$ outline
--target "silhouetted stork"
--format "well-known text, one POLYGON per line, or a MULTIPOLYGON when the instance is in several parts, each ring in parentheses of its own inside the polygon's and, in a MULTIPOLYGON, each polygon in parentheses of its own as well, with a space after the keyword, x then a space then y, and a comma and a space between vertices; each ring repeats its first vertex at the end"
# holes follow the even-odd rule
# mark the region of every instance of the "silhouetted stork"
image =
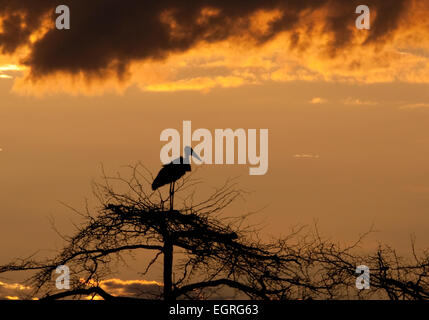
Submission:
POLYGON ((186 172, 191 171, 190 160, 190 156, 194 157, 200 161, 202 161, 199 156, 195 153, 191 147, 186 146, 184 150, 184 158, 181 156, 168 164, 164 165, 154 180, 152 184, 152 190, 155 190, 167 184, 170 184, 170 210, 173 210, 174 189, 176 181, 186 174, 186 172))

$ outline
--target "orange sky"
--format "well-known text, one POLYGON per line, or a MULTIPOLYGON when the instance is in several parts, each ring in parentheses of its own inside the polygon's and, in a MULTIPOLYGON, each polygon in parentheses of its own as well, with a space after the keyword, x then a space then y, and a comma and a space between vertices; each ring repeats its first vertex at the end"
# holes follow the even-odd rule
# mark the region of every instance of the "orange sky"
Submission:
MULTIPOLYGON (((198 174, 210 186, 221 184, 226 177, 238 176, 244 188, 252 191, 245 202, 239 202, 231 209, 238 213, 262 209, 255 220, 265 222, 267 234, 277 235, 286 234, 294 225, 318 222, 321 232, 338 241, 351 241, 374 225, 379 232, 369 238, 368 247, 375 247, 379 240, 403 250, 408 249, 411 233, 416 235, 418 248, 428 244, 429 202, 429 43, 428 1, 407 1, 408 9, 392 32, 374 42, 365 42, 375 30, 363 31, 353 30, 355 8, 351 8, 352 39, 332 56, 329 51, 336 34, 323 31, 324 23, 316 24, 309 33, 308 25, 330 14, 326 7, 311 11, 300 11, 300 22, 293 29, 280 32, 268 41, 258 45, 248 34, 268 32, 270 24, 284 15, 284 11, 272 9, 252 12, 246 33, 236 33, 218 41, 199 41, 187 49, 170 52, 162 59, 131 59, 124 77, 119 78, 113 70, 105 70, 102 76, 60 71, 32 77, 33 66, 24 62, 32 54, 33 46, 50 28, 46 21, 34 34, 31 42, 0 56, 0 201, 0 265, 17 256, 26 256, 38 250, 48 255, 61 246, 61 241, 50 227, 49 217, 54 217, 63 233, 73 231, 68 220, 77 218, 59 203, 64 202, 76 208, 83 208, 85 197, 92 201, 90 182, 100 176, 100 162, 108 172, 122 171, 121 166, 141 161, 155 174, 159 169, 160 132, 168 127, 181 130, 182 120, 191 120, 193 128, 257 128, 269 128, 269 170, 265 176, 248 176, 248 166, 203 166, 198 174), (301 47, 292 47, 292 33, 299 35, 301 47)), ((123 271, 122 279, 136 279, 144 262, 136 262, 132 269, 123 271)), ((215 15, 217 11, 203 11, 198 19, 215 15)), ((155 271, 149 280, 162 280, 155 271)), ((383 12, 377 12, 373 18, 383 19, 383 12)))

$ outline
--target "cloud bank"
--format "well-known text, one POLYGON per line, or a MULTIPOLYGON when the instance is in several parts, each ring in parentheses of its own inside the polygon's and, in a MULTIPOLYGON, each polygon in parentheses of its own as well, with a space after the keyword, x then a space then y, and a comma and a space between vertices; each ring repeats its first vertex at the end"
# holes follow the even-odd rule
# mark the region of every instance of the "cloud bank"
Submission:
MULTIPOLYGON (((162 284, 155 281, 137 280, 123 280, 115 278, 102 280, 99 286, 107 292, 115 296, 135 298, 146 299, 159 299, 162 294, 162 284)), ((6 283, 0 281, 0 300, 13 300, 28 299, 32 288, 18 283, 6 283)), ((89 295, 88 299, 92 299, 89 295)))
POLYGON ((9 283, 1 282, 0 280, 0 300, 12 300, 25 299, 26 296, 30 293, 31 289, 30 287, 26 286, 16 283, 9 283))
POLYGON ((403 0, 390 1, 378 0, 366 1, 371 10, 371 31, 356 30, 355 25, 357 15, 353 12, 360 1, 317 0, 201 1, 129 1, 120 3, 113 0, 63 1, 71 10, 71 30, 58 30, 54 29, 56 1, 50 0, 30 1, 0 0, 0 50, 2 54, 19 58, 19 64, 26 68, 25 78, 18 87, 23 87, 29 82, 38 89, 37 84, 48 79, 76 90, 90 86, 117 87, 118 83, 135 83, 147 91, 205 90, 215 87, 231 87, 264 81, 318 80, 325 81, 395 81, 424 82, 428 80, 425 72, 403 73, 411 65, 425 70, 428 63, 428 23, 424 13, 429 11, 429 1, 403 0), (394 65, 399 71, 387 72, 394 65))

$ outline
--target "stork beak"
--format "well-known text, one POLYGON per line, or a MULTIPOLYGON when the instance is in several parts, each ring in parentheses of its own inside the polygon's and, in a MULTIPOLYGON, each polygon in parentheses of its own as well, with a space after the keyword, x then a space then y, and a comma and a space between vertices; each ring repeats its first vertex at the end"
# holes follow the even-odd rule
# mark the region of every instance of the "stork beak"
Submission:
POLYGON ((192 156, 198 160, 202 162, 202 159, 197 155, 199 154, 195 153, 193 149, 191 149, 191 156, 192 156))

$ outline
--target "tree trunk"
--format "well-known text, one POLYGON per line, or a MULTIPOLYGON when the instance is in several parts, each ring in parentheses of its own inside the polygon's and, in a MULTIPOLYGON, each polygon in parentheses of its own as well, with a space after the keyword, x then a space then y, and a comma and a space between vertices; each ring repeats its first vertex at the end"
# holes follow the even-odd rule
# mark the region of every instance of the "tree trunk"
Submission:
POLYGON ((172 281, 173 263, 173 245, 171 239, 171 237, 168 226, 168 219, 167 214, 164 221, 163 232, 163 236, 164 244, 163 249, 164 263, 163 270, 164 292, 164 301, 171 301, 175 300, 172 294, 172 289, 173 285, 172 281))
POLYGON ((164 282, 164 299, 167 301, 172 301, 175 299, 172 295, 172 282, 173 260, 173 246, 170 241, 169 238, 168 240, 164 240, 164 272, 163 270, 164 276, 163 274, 164 282))

